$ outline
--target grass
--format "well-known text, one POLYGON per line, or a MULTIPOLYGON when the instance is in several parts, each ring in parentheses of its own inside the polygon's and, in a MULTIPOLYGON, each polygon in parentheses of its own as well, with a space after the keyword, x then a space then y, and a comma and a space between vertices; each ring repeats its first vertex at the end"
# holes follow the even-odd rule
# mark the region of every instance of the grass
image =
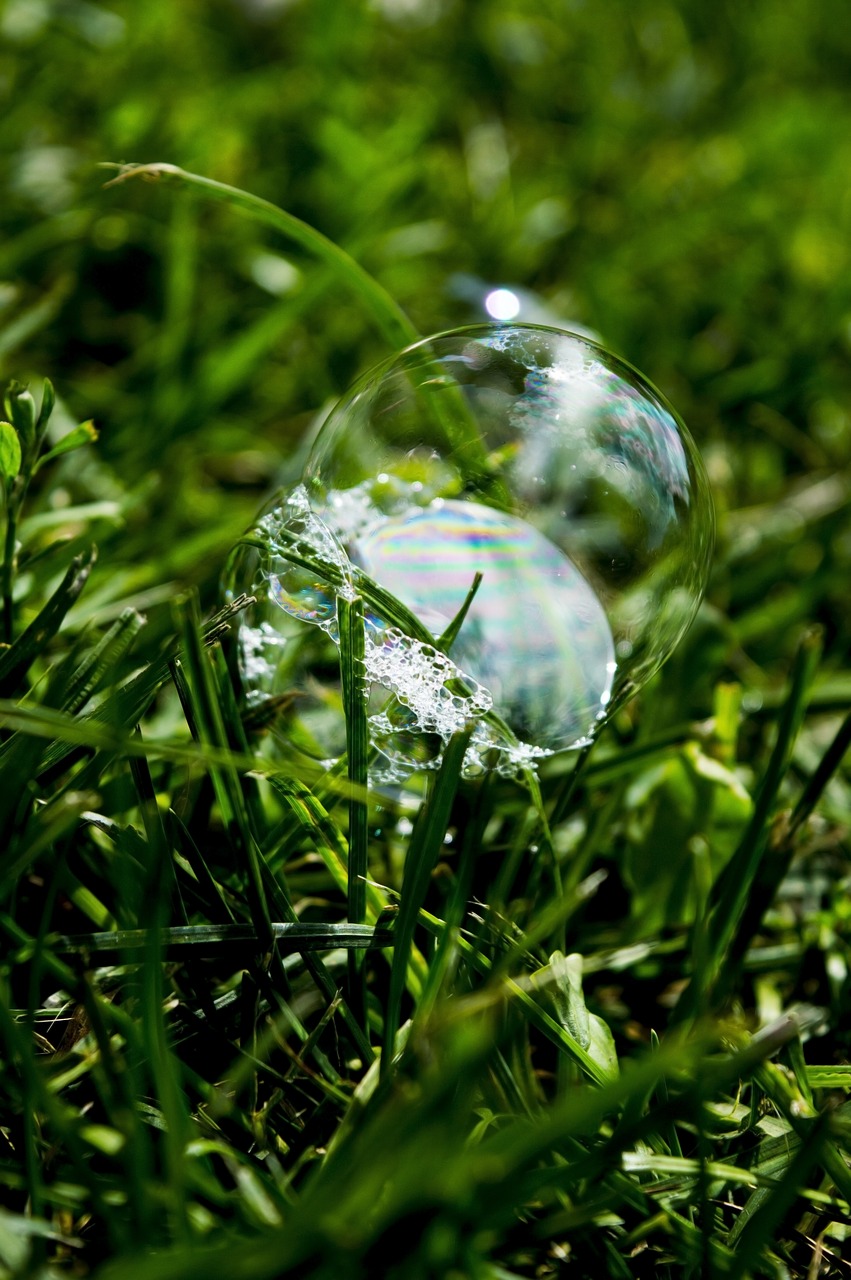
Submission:
MULTIPOLYGON (((609 8, 520 0, 412 7, 297 2, 261 19, 249 5, 171 6, 0 3, 0 328, 2 519, 0 534, 0 1280, 241 1276, 311 1280, 508 1280, 534 1277, 801 1280, 846 1274, 851 1223, 848 849, 851 824, 849 629, 848 200, 847 24, 840 4, 720 6, 615 0, 609 8), (272 486, 295 480, 320 408, 365 367, 421 333, 480 318, 469 301, 494 282, 527 287, 564 324, 585 323, 665 389, 699 438, 714 487, 720 532, 708 599, 683 645, 639 697, 619 710, 591 749, 543 761, 536 779, 460 778, 461 736, 419 794, 370 791, 360 675, 361 599, 342 600, 338 625, 347 751, 329 768, 306 756, 305 683, 295 671, 272 709, 245 705, 235 674, 234 628, 247 600, 221 601, 221 568, 272 486), (98 162, 164 155, 176 165, 122 165, 110 187, 98 162)), ((428 641, 418 622, 364 580, 363 602, 428 641)))
MULTIPOLYGON (((92 550, 70 558, 25 535, 30 480, 72 448, 94 447, 86 425, 45 446, 55 396, 46 382, 39 397, 13 384, 7 396, 6 504, 2 741, 3 803, 2 1135, 0 1177, 9 1206, 0 1220, 0 1258, 7 1274, 280 1277, 516 1277, 536 1275, 804 1276, 840 1250, 851 1212, 844 1064, 841 905, 812 917, 811 894, 841 893, 842 876, 817 806, 842 780, 848 715, 823 746, 808 723, 821 650, 817 631, 804 635, 783 699, 755 726, 728 684, 718 686, 714 720, 664 727, 678 668, 656 680, 639 716, 625 709, 592 750, 546 762, 539 779, 463 781, 464 733, 452 741, 411 822, 409 797, 368 791, 368 737, 362 688, 363 600, 339 600, 340 659, 347 746, 345 767, 299 768, 299 754, 270 753, 231 683, 227 635, 241 600, 204 625, 193 593, 176 599, 170 637, 146 650, 144 618, 129 608, 110 626, 73 620, 95 558, 92 550), (738 763, 739 741, 756 731, 752 769, 738 763), (811 971, 814 946, 834 958, 811 971)), ((401 605, 380 601, 404 625, 401 605)), ((37 501, 49 510, 49 481, 37 501)))

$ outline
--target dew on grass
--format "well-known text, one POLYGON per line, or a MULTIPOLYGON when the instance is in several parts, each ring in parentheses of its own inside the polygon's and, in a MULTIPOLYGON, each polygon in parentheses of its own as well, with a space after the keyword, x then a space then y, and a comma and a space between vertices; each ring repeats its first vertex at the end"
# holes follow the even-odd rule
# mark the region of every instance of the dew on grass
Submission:
POLYGON ((516 773, 552 752, 578 748, 593 738, 608 714, 659 668, 691 622, 705 587, 713 537, 713 512, 703 466, 688 432, 664 399, 635 371, 586 338, 552 329, 506 322, 454 331, 416 344, 363 376, 332 411, 317 437, 298 488, 276 498, 254 531, 266 549, 236 556, 235 585, 259 597, 243 628, 276 632, 275 673, 259 677, 258 641, 242 677, 249 690, 270 695, 283 677, 333 698, 337 598, 364 596, 366 668, 375 780, 402 781, 413 772, 436 767, 451 734, 471 722, 474 727, 464 771, 516 773), (442 639, 465 611, 450 645, 442 639))

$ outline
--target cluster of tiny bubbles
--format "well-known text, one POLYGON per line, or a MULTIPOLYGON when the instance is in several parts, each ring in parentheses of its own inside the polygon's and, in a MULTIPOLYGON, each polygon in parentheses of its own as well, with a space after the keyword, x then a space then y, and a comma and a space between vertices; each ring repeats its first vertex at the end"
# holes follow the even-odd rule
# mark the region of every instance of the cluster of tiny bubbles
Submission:
POLYGON ((238 559, 234 586, 258 597, 243 623, 242 678, 249 696, 270 696, 282 674, 314 691, 329 681, 328 655, 304 639, 309 632, 337 645, 337 599, 363 596, 365 623, 364 671, 376 782, 403 783, 411 774, 436 767, 452 734, 473 725, 464 773, 521 773, 553 753, 589 743, 613 708, 638 689, 669 655, 697 611, 707 581, 715 521, 703 465, 688 432, 671 407, 640 374, 585 337, 550 328, 508 322, 469 327, 420 342, 363 376, 332 411, 315 440, 300 485, 277 499, 255 527, 253 559, 238 559))
POLYGON ((330 563, 340 569, 339 591, 349 584, 348 566, 338 553, 332 537, 318 518, 308 511, 304 490, 299 488, 288 498, 283 510, 263 519, 259 529, 268 535, 271 554, 266 574, 269 595, 278 606, 294 618, 319 626, 330 634, 336 635, 337 593, 321 558, 332 547, 330 563), (313 566, 314 557, 320 558, 321 571, 313 566))

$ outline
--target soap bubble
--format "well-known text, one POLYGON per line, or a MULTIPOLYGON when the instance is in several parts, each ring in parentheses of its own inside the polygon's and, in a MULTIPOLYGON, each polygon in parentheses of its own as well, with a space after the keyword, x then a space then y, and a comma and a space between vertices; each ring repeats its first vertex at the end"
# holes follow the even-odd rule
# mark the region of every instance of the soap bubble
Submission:
POLYGON ((336 628, 337 600, 363 596, 373 779, 399 781, 420 769, 435 767, 452 733, 472 722, 474 729, 464 771, 517 772, 543 756, 587 744, 610 712, 649 678, 674 648, 695 614, 706 585, 715 521, 704 470, 690 435, 671 407, 636 371, 585 337, 549 328, 507 323, 469 327, 422 341, 370 371, 340 400, 317 435, 299 486, 273 500, 233 564, 230 585, 258 597, 240 624, 241 670, 249 703, 263 703, 295 690, 299 709, 279 731, 291 742, 324 758, 344 750, 336 628))

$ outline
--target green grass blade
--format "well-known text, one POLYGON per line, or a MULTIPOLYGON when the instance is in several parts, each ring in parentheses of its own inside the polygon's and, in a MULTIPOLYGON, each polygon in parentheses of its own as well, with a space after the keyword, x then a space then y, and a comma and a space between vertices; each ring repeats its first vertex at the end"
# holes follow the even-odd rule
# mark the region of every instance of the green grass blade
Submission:
POLYGON ((89 551, 76 557, 48 602, 15 642, 0 655, 0 697, 7 697, 14 692, 20 681, 34 661, 43 651, 59 630, 68 612, 84 588, 96 558, 96 550, 93 546, 89 551))
MULTIPOLYGON (((508 977, 495 984, 495 991, 501 988, 516 1002, 529 1022, 559 1050, 568 1054, 577 1064, 591 1081, 601 1086, 611 1081, 613 1075, 604 1069, 582 1046, 573 1036, 550 1016, 527 987, 514 978, 508 977)), ((483 976, 491 977, 493 967, 489 958, 480 950, 461 936, 457 944, 462 955, 471 968, 483 976)), ((419 920, 427 930, 439 938, 446 928, 444 923, 422 909, 419 920)))
POLYGON ((57 699, 57 705, 70 714, 76 714, 102 685, 106 677, 111 674, 124 655, 134 642, 145 623, 144 618, 134 609, 126 609, 97 644, 63 684, 61 701, 57 699))
POLYGON ((420 335, 391 296, 346 251, 305 222, 268 201, 242 190, 166 163, 156 163, 138 166, 112 166, 120 171, 106 186, 113 186, 135 177, 187 186, 225 203, 283 235, 331 267, 338 279, 360 299, 375 318, 386 339, 394 348, 405 346, 417 341, 420 335))
MULTIPOLYGON (((271 943, 271 924, 261 871, 261 859, 254 834, 251 830, 237 770, 231 761, 220 767, 214 767, 211 772, 214 787, 233 846, 238 853, 246 874, 250 906, 262 951, 271 943)), ((202 641, 195 597, 188 597, 178 610, 183 642, 184 661, 194 704, 195 719, 201 741, 226 752, 230 750, 212 669, 202 641)))
MULTIPOLYGON (((344 835, 315 793, 298 780, 271 773, 269 783, 285 804, 296 821, 298 830, 313 841, 337 887, 346 895, 350 881, 348 845, 344 835)), ((365 882, 366 919, 374 920, 387 906, 387 898, 376 885, 365 882)))
POLYGON ((803 719, 808 694, 821 652, 820 633, 810 632, 804 638, 796 656, 788 696, 778 728, 776 741, 747 827, 735 852, 713 887, 706 938, 702 951, 705 968, 705 990, 699 991, 693 981, 678 1004, 676 1017, 693 1016, 711 990, 717 999, 733 982, 741 959, 764 911, 770 903, 785 867, 783 858, 775 862, 765 856, 770 847, 770 821, 780 787, 787 770, 793 746, 803 719), (729 954, 735 938, 734 956, 729 954))
POLYGON ((176 851, 181 850, 206 899, 206 912, 214 923, 234 923, 234 916, 224 891, 211 872, 204 857, 180 817, 173 809, 169 809, 166 820, 172 845, 176 851))
MULTIPOLYGON (((347 896, 348 918, 351 923, 361 924, 366 917, 366 881, 368 873, 368 810, 365 797, 368 780, 368 763, 370 750, 364 663, 365 644, 363 598, 356 595, 352 598, 342 593, 337 599, 337 615, 343 706, 346 728, 347 772, 351 790, 348 808, 348 873, 347 896)), ((350 999, 357 1012, 365 1012, 366 998, 363 956, 356 951, 349 954, 350 999)))
POLYGON ((472 807, 463 831, 459 865, 453 889, 445 910, 444 928, 438 939, 438 945, 429 963, 426 978, 416 1009, 415 1018, 420 1023, 426 1022, 432 1015, 442 991, 448 989, 451 977, 460 957, 460 929, 465 915, 469 908, 469 899, 476 861, 483 845, 486 826, 493 811, 493 776, 488 774, 476 788, 472 807))
MULTIPOLYGON (((158 934, 163 949, 170 959, 198 955, 256 954, 259 942, 255 929, 250 924, 229 923, 159 927, 158 934)), ((295 952, 384 947, 392 943, 392 932, 368 925, 274 922, 270 925, 272 934, 286 952, 295 952)), ((148 929, 121 929, 52 938, 51 944, 56 955, 97 956, 100 963, 124 954, 137 960, 143 953, 148 935, 148 929)))
MULTIPOLYGON (((4 1058, 22 1078, 29 1096, 36 1102, 40 1114, 46 1117, 55 1140, 61 1141, 82 1182, 89 1183, 87 1171, 89 1153, 79 1135, 75 1111, 63 1102, 50 1087, 44 1075, 38 1068, 27 1043, 26 1032, 12 1016, 5 991, 0 987, 0 1042, 4 1047, 4 1058)), ((92 1200, 116 1247, 120 1247, 122 1233, 108 1202, 95 1182, 91 1188, 92 1200)))
MULTIPOLYGON (((758 1062, 754 1072, 754 1079, 767 1098, 772 1102, 791 1130, 802 1142, 806 1139, 814 1117, 813 1109, 788 1074, 775 1063, 767 1060, 758 1062)), ((728 1032, 730 1041, 745 1052, 755 1052, 767 1059, 770 1051, 798 1035, 798 1027, 793 1018, 787 1017, 771 1028, 750 1037, 744 1032, 728 1032)), ((851 1204, 851 1171, 839 1146, 827 1135, 822 1160, 825 1169, 845 1201, 851 1204)))
POLYGON ((811 1089, 819 1088, 851 1090, 851 1064, 840 1064, 835 1066, 825 1065, 815 1065, 807 1067, 807 1077, 811 1089))
POLYGON ((450 654, 453 643, 459 633, 477 593, 483 579, 483 574, 477 571, 474 576, 472 584, 455 616, 435 643, 437 648, 446 654, 450 654))
MULTIPOLYGON (((28 819, 7 841, 0 855, 0 901, 5 901, 21 876, 25 875, 41 856, 50 854, 56 847, 78 824, 81 817, 98 799, 93 793, 74 791, 66 795, 60 794, 48 803, 33 810, 28 819)), ((11 772, 9 780, 2 784, 13 790, 11 772)))
MULTIPOLYGON (((164 1007, 166 995, 160 932, 157 923, 167 914, 169 902, 163 881, 168 885, 169 877, 159 876, 159 892, 152 882, 149 897, 151 902, 150 915, 152 927, 146 928, 142 953, 140 1033, 154 1090, 164 1122, 164 1184, 168 1193, 166 1210, 174 1238, 180 1240, 188 1238, 186 1146, 191 1133, 189 1112, 184 1094, 180 1062, 169 1043, 164 1007)), ((168 855, 164 844, 153 860, 163 866, 168 855)))
POLYGON ((352 788, 349 804, 348 865, 348 912, 350 923, 360 923, 365 919, 368 840, 368 812, 365 796, 368 779, 369 735, 367 716, 364 660, 365 644, 363 602, 360 596, 350 600, 341 596, 336 603, 340 644, 340 662, 346 730, 348 778, 352 788))
POLYGON ((764 1250, 774 1239, 778 1227, 797 1199, 811 1171, 821 1161, 829 1128, 829 1116, 823 1115, 810 1122, 807 1134, 790 1162, 786 1172, 741 1233, 733 1261, 728 1272, 729 1280, 744 1280, 751 1275, 764 1250))
POLYGON ((825 788, 838 769, 851 745, 851 712, 844 719, 814 772, 807 782, 790 816, 786 838, 791 842, 814 810, 825 788))
POLYGON ((407 852, 386 1008, 384 1044, 381 1060, 382 1072, 386 1074, 392 1062, 411 947, 415 928, 433 869, 441 853, 455 794, 460 781, 461 769, 472 730, 469 728, 451 739, 427 800, 418 815, 407 852))

